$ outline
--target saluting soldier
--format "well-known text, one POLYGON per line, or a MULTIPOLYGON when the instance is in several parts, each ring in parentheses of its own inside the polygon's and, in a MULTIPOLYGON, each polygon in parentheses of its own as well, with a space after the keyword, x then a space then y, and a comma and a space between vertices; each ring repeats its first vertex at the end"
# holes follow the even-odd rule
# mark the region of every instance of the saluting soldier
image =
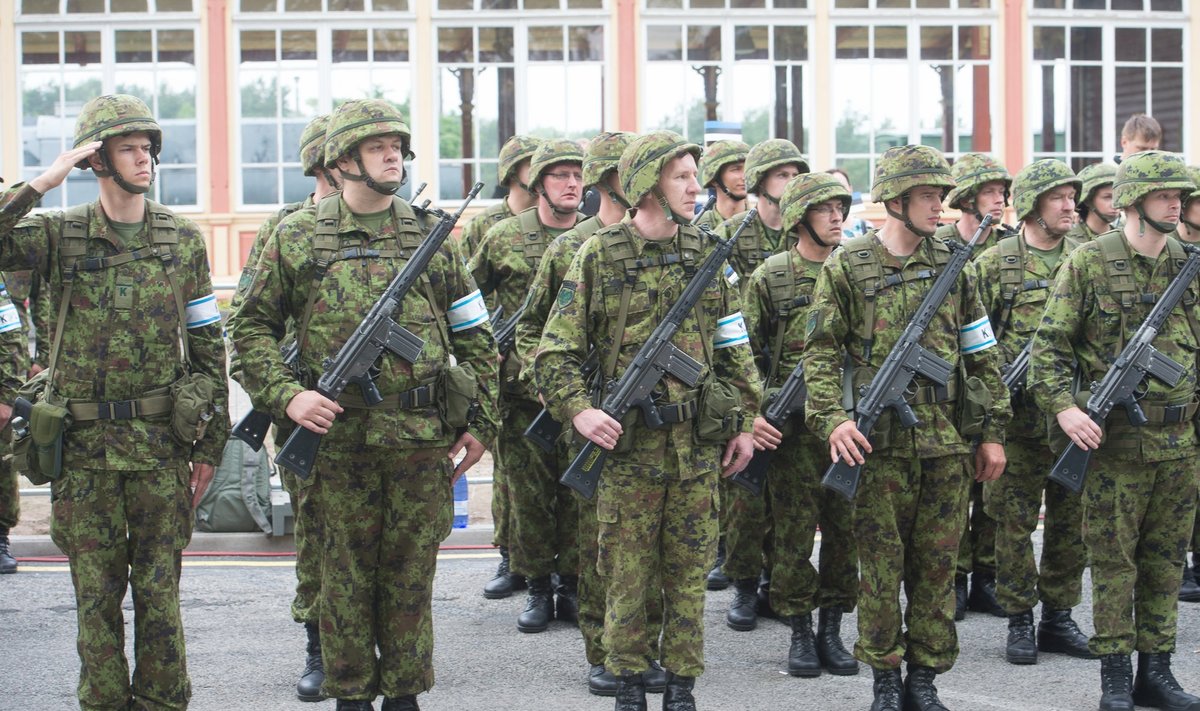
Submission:
POLYGON ((1113 194, 1112 185, 1118 167, 1110 163, 1096 163, 1085 167, 1077 174, 1081 185, 1076 207, 1079 219, 1067 237, 1078 243, 1087 242, 1114 228, 1120 220, 1120 213, 1113 208, 1112 203, 1113 194))

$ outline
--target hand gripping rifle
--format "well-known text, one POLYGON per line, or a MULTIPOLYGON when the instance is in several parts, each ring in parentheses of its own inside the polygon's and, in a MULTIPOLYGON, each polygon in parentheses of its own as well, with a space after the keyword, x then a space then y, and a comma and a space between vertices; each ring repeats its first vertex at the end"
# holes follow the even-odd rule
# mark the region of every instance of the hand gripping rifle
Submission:
MULTIPOLYGON (((619 379, 610 384, 601 408, 607 415, 619 421, 634 407, 640 407, 649 427, 662 427, 663 423, 652 400, 652 392, 666 374, 673 375, 689 387, 697 386, 704 366, 674 346, 671 341, 677 330, 699 301, 713 279, 717 278, 740 236, 757 215, 757 209, 751 209, 729 241, 716 240, 716 246, 684 289, 680 297, 672 306, 619 379)), ((559 481, 589 499, 593 498, 608 451, 588 440, 559 481)))
MULTIPOLYGON (((1114 407, 1123 407, 1132 426, 1144 426, 1148 421, 1138 401, 1141 384, 1149 374, 1172 388, 1188 370, 1154 348, 1152 343, 1171 312, 1180 302, 1200 271, 1200 249, 1184 243, 1188 259, 1099 383, 1092 383, 1090 396, 1087 402, 1087 414, 1097 425, 1102 425, 1114 407)), ((1078 494, 1082 489, 1091 452, 1071 442, 1064 450, 1052 468, 1049 479, 1078 494)))
MULTIPOLYGON (((335 401, 350 384, 358 385, 368 406, 378 405, 383 399, 374 381, 378 373, 377 362, 386 349, 410 363, 416 362, 423 348, 424 340, 393 321, 393 315, 407 293, 417 281, 450 234, 466 207, 484 186, 477 182, 456 214, 450 215, 443 214, 435 226, 414 252, 334 358, 324 361, 324 371, 317 382, 316 391, 335 401)), ((276 456, 275 463, 294 472, 301 479, 308 479, 323 436, 303 427, 296 427, 276 456)))
MULTIPOLYGON (((785 423, 795 415, 802 415, 807 394, 802 363, 796 366, 778 391, 771 395, 763 415, 767 422, 778 430, 782 430, 785 423)), ((763 449, 755 452, 746 469, 732 476, 731 482, 742 487, 756 497, 762 494, 769 464, 775 451, 763 449)))
MULTIPOLYGON (((990 214, 985 216, 969 242, 961 245, 957 240, 945 240, 953 254, 883 363, 856 406, 856 425, 859 432, 869 437, 877 421, 887 408, 894 409, 905 427, 916 427, 920 422, 904 396, 918 375, 933 381, 939 390, 945 389, 954 373, 954 365, 922 347, 919 342, 937 311, 946 299, 964 267, 969 262, 974 246, 993 224, 994 219, 990 214)), ((822 485, 837 492, 851 501, 857 491, 862 465, 851 464, 843 458, 829 466, 822 480, 822 485)))

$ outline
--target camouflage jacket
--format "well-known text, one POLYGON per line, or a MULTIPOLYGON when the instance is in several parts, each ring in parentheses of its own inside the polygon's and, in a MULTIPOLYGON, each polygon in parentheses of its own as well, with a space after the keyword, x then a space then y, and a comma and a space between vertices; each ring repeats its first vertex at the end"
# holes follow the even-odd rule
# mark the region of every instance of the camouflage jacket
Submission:
MULTIPOLYGON (((106 402, 138 399, 153 390, 167 387, 185 374, 179 346, 179 309, 161 259, 143 258, 92 271, 81 270, 76 273, 53 385, 56 396, 79 402, 106 402)), ((197 324, 186 329, 192 371, 210 376, 218 382, 216 418, 209 424, 205 436, 189 450, 172 440, 169 414, 131 419, 75 422, 64 439, 65 466, 120 470, 153 470, 180 459, 213 464, 219 463, 228 431, 225 355, 203 234, 189 219, 174 216, 178 244, 172 247, 172 261, 190 319, 196 316, 197 324)), ((26 216, 42 195, 21 183, 0 195, 0 270, 33 269, 52 292, 52 302, 58 303, 64 288, 60 252, 64 213, 52 211, 26 216)), ((86 258, 102 258, 151 248, 150 230, 145 228, 129 243, 123 244, 97 201, 90 206, 86 258)))
MULTIPOLYGON (((1024 233, 1010 237, 979 255, 972 264, 981 299, 996 335, 1002 360, 1006 364, 1011 363, 1034 335, 1040 323, 1051 288, 1068 255, 1078 245, 1068 237, 1063 241, 1063 251, 1057 264, 1052 269, 1028 250, 1024 233), (1011 266, 1012 276, 1005 274, 1007 250, 1013 247, 1019 248, 1019 265, 1011 266), (1021 280, 1019 284, 1009 283, 1017 279, 1021 280)), ((1032 398, 1022 396, 1012 401, 1013 416, 1008 436, 1043 441, 1047 434, 1046 415, 1034 405, 1032 398)))
MULTIPOLYGON (((989 233, 977 243, 972 252, 972 260, 978 259, 985 251, 995 246, 1007 234, 1002 227, 993 227, 989 233)), ((958 230, 957 223, 952 223, 939 226, 934 235, 934 239, 957 239, 961 244, 966 244, 958 230)))
MULTIPOLYGON (((874 232, 838 247, 825 262, 818 277, 806 327, 803 357, 807 384, 806 423, 823 441, 848 417, 843 405, 843 350, 853 366, 852 380, 855 392, 873 378, 934 282, 933 273, 949 258, 949 250, 940 240, 926 239, 903 264, 884 247, 874 232), (859 282, 854 268, 856 255, 869 256, 869 252, 854 245, 864 241, 886 277, 896 276, 903 280, 893 286, 877 286, 873 343, 868 356, 863 330, 867 310, 866 285, 859 282)), ((963 389, 962 377, 978 377, 993 399, 981 441, 1003 443, 1010 416, 1008 390, 1002 385, 998 350, 976 336, 986 332, 987 316, 979 299, 973 275, 968 268, 962 272, 922 338, 921 345, 955 365, 959 397, 939 402, 930 382, 917 378, 918 394, 912 406, 922 425, 911 429, 903 427, 892 411, 886 411, 875 427, 872 437, 876 452, 890 450, 890 456, 927 458, 970 453, 972 444, 959 433, 957 412, 963 389)))
POLYGON ((749 278, 743 303, 743 308, 751 344, 759 371, 764 376, 764 388, 780 387, 800 361, 803 348, 807 315, 820 266, 804 259, 795 248, 768 258, 749 278), (778 354, 779 363, 773 363, 778 354), (791 288, 782 288, 785 283, 791 288))
MULTIPOLYGON (((603 368, 615 354, 614 377, 620 376, 689 282, 687 270, 699 266, 710 247, 692 227, 682 227, 674 239, 662 243, 641 238, 630 221, 604 228, 584 243, 567 272, 543 333, 534 364, 539 388, 553 417, 568 425, 578 413, 594 405, 580 370, 590 347, 594 344, 603 368), (616 245, 627 245, 634 259, 648 265, 636 270, 624 330, 616 344, 615 324, 626 279, 625 271, 611 253, 616 245), (684 252, 685 241, 699 248, 684 252)), ((674 336, 673 345, 705 365, 700 382, 711 375, 735 387, 741 395, 744 414, 756 413, 762 391, 741 316, 738 291, 726 279, 716 278, 705 292, 699 309, 691 313, 674 336), (697 319, 697 311, 702 314, 703 326, 697 319)), ((617 461, 650 467, 686 479, 707 475, 719 469, 721 447, 695 444, 692 420, 657 429, 646 428, 637 409, 623 422, 629 451, 614 455, 617 461)), ((660 384, 659 404, 690 402, 699 394, 669 375, 660 384)), ((752 431, 752 417, 746 417, 741 425, 744 432, 752 431)))
MULTIPOLYGON (((783 236, 781 231, 771 230, 764 225, 758 214, 739 238, 730 259, 730 264, 739 277, 747 277, 769 256, 792 249, 795 245, 795 238, 791 236, 783 236)), ((722 239, 729 239, 741 224, 748 211, 744 211, 724 221, 716 232, 722 239)), ((744 291, 746 282, 742 281, 741 287, 744 291)))
MULTIPOLYGON (((1129 337, 1135 332, 1154 305, 1135 298, 1126 317, 1122 333, 1121 300, 1112 292, 1100 243, 1094 240, 1074 249, 1059 272, 1035 336, 1028 379, 1029 389, 1039 407, 1052 416, 1077 404, 1071 390, 1074 362, 1079 362, 1083 384, 1101 380, 1129 337)), ((1103 454, 1123 461, 1154 462, 1193 456, 1197 440, 1192 420, 1173 424, 1153 423, 1133 428, 1121 408, 1116 408, 1107 420, 1103 454)), ((1173 389, 1151 376, 1144 380, 1146 392, 1140 401, 1144 410, 1152 406, 1195 403, 1197 392, 1197 353, 1200 347, 1187 311, 1194 310, 1199 289, 1193 284, 1183 302, 1172 311, 1152 345, 1186 369, 1184 375, 1173 389)), ((1156 260, 1131 252, 1123 235, 1120 241, 1127 253, 1135 286, 1146 293, 1162 294, 1178 269, 1165 248, 1156 260)))
POLYGON ((1094 240, 1100 234, 1093 231, 1087 224, 1086 220, 1080 219, 1077 223, 1067 234, 1067 238, 1075 242, 1080 244, 1094 240))
POLYGON ((703 227, 715 232, 717 232, 721 227, 729 218, 723 217, 714 204, 713 208, 702 213, 693 223, 698 227, 703 227))
POLYGON ((27 331, 27 322, 22 319, 21 310, 16 306, 15 299, 10 297, 6 284, 0 283, 0 401, 11 405, 17 394, 17 390, 27 378, 30 365, 30 358, 27 331))
MULTIPOLYGON (((286 406, 295 395, 316 385, 324 360, 335 355, 406 262, 408 257, 434 223, 419 219, 404 200, 393 200, 393 219, 372 236, 337 195, 339 218, 337 232, 341 250, 363 248, 379 252, 379 256, 342 258, 332 262, 323 278, 314 286, 316 265, 313 244, 318 210, 303 210, 287 216, 272 234, 264 248, 255 280, 227 326, 242 358, 245 387, 255 403, 262 403, 276 421, 286 421, 286 406), (302 346, 300 365, 302 381, 283 363, 278 346, 289 323, 301 321, 313 288, 319 289, 302 346)), ((498 423, 494 386, 498 361, 493 338, 476 286, 466 270, 457 243, 448 239, 428 266, 424 277, 407 293, 393 319, 424 340, 424 347, 415 365, 386 352, 380 359, 377 387, 385 398, 434 382, 453 359, 474 369, 479 393, 480 411, 469 431, 486 446, 493 441, 498 423)), ((325 439, 337 447, 366 445, 405 448, 449 446, 457 434, 442 423, 435 403, 411 409, 346 407, 325 439)), ((345 406, 360 395, 353 386, 342 399, 345 406)))
POLYGON ((44 366, 48 364, 52 339, 53 319, 57 317, 51 298, 50 290, 35 272, 28 270, 5 272, 3 279, 13 303, 21 317, 25 333, 29 335, 31 325, 36 336, 36 351, 31 362, 44 366))
POLYGON ((514 215, 509 206, 507 199, 502 199, 497 203, 477 214, 462 228, 459 238, 463 253, 468 259, 473 256, 489 229, 500 222, 514 215))

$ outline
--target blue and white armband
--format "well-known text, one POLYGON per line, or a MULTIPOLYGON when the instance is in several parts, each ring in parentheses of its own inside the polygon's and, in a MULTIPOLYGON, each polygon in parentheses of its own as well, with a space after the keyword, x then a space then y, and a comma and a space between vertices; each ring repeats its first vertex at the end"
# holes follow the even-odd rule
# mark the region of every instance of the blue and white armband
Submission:
POLYGON ((714 350, 741 345, 749 342, 747 327, 741 312, 740 311, 718 320, 713 342, 714 350))
POLYGON ((988 317, 985 316, 959 329, 960 354, 970 354, 982 351, 997 345, 997 341, 988 317))
POLYGON ((186 309, 187 329, 194 329, 209 325, 220 321, 220 315, 215 294, 210 294, 206 296, 187 302, 186 309))
POLYGON ((446 315, 451 333, 458 333, 479 326, 488 321, 487 308, 479 289, 451 303, 446 315))

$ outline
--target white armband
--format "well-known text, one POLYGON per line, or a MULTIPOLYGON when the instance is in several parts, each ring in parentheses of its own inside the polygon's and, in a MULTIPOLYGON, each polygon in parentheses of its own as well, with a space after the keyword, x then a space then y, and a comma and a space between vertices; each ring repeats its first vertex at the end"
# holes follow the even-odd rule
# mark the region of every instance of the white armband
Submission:
POLYGON ((0 307, 0 333, 4 333, 19 329, 22 325, 19 314, 15 305, 11 301, 0 307))
POLYGON ((208 295, 188 302, 186 308, 187 329, 193 329, 220 322, 220 315, 215 294, 208 295))
POLYGON ((975 353, 998 345, 988 316, 985 316, 961 328, 959 336, 960 344, 960 353, 965 354, 975 353))
POLYGON ((479 289, 453 302, 446 314, 451 332, 455 333, 476 327, 488 321, 488 315, 485 303, 479 289))
POLYGON ((713 349, 721 349, 744 344, 749 342, 747 328, 742 314, 740 311, 718 320, 713 342, 713 349))

